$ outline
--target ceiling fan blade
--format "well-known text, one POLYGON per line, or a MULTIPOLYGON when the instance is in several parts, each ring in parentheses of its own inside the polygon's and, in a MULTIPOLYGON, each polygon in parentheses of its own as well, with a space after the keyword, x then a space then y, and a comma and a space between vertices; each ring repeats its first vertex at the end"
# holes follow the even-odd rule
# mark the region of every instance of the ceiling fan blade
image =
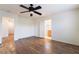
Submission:
POLYGON ((41 9, 41 6, 37 6, 37 7, 33 9, 35 10, 41 9))
POLYGON ((24 12, 19 12, 21 13, 30 12, 28 11, 22 11, 24 12))
POLYGON ((26 9, 30 9, 26 7, 27 6, 21 5, 19 6, 22 7, 26 9))
POLYGON ((42 14, 36 11, 32 11, 35 13, 39 15, 43 15, 42 14))

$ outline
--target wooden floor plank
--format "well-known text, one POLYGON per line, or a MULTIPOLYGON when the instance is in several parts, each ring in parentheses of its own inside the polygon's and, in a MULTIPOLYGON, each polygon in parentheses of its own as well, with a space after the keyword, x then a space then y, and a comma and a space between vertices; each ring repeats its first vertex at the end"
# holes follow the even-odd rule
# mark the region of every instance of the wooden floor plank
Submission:
POLYGON ((77 46, 73 45, 60 42, 52 40, 49 40, 37 37, 31 37, 27 38, 24 38, 16 41, 15 43, 16 49, 16 53, 19 54, 78 54, 79 52, 79 46, 77 46))

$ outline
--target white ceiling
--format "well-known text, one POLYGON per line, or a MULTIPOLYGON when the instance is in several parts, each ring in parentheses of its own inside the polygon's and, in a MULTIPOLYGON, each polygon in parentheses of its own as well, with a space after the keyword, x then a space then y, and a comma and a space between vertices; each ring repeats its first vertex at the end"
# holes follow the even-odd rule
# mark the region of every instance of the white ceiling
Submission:
MULTIPOLYGON (((36 18, 41 17, 46 17, 54 14, 55 13, 63 11, 72 9, 77 8, 78 8, 78 5, 72 4, 34 4, 34 7, 39 5, 42 6, 42 9, 36 11, 38 11, 44 15, 40 16, 34 13, 33 16, 34 17, 38 17, 36 18)), ((0 4, 0 10, 1 10, 12 13, 20 15, 25 17, 29 17, 30 13, 29 12, 22 14, 19 13, 22 11, 26 11, 26 9, 19 7, 19 4, 0 4)), ((29 7, 29 4, 25 4, 25 6, 29 7)))

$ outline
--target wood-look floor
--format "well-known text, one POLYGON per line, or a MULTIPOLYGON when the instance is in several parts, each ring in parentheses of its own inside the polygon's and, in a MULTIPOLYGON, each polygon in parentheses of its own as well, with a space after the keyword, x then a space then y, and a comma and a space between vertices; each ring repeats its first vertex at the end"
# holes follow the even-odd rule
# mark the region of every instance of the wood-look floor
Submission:
POLYGON ((79 52, 79 46, 77 46, 73 45, 60 42, 52 40, 49 40, 37 37, 28 37, 30 38, 25 38, 17 40, 15 43, 16 49, 16 53, 19 54, 78 54, 79 52))

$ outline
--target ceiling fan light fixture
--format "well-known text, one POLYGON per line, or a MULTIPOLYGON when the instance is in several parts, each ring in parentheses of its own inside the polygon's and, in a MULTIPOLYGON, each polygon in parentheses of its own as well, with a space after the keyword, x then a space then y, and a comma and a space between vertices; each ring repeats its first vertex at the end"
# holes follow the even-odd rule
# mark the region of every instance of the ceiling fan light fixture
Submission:
POLYGON ((30 6, 33 6, 33 4, 30 4, 30 6))
POLYGON ((30 16, 33 16, 33 12, 31 10, 30 12, 30 16))
POLYGON ((31 16, 33 16, 32 12, 30 15, 31 16))

